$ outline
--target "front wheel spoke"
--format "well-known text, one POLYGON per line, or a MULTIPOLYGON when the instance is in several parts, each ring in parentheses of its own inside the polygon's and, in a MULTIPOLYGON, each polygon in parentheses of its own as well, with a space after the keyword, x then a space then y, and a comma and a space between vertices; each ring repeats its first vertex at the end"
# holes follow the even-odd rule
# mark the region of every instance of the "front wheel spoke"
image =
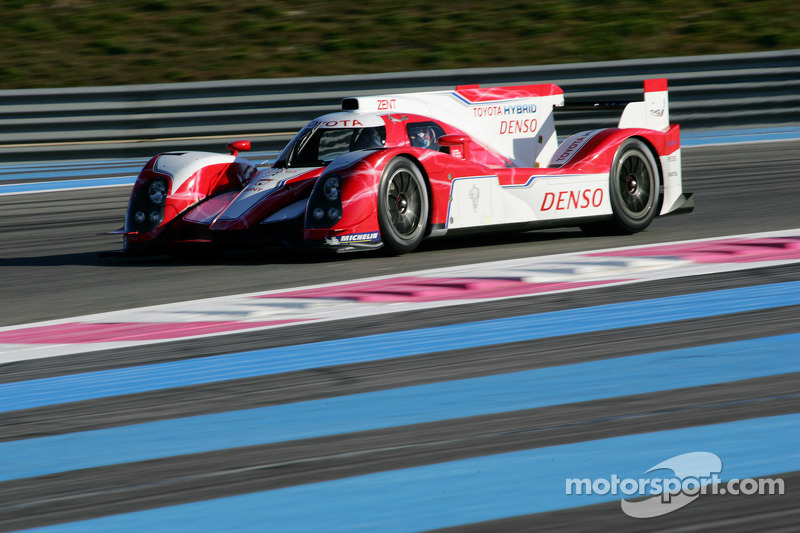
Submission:
POLYGON ((642 178, 644 177, 645 166, 642 160, 636 157, 636 161, 634 173, 637 177, 642 178))
POLYGON ((621 179, 625 179, 626 176, 630 174, 630 158, 626 158, 621 167, 621 170, 620 175, 621 179))
POLYGON ((412 227, 412 223, 409 219, 408 213, 406 213, 401 216, 402 223, 401 234, 406 235, 412 227))
POLYGON ((643 194, 649 196, 651 189, 651 181, 649 173, 645 173, 642 177, 640 184, 641 189, 643 194))
POLYGON ((411 214, 407 214, 405 218, 406 225, 404 229, 406 235, 413 233, 416 227, 416 217, 411 214))
POLYGON ((398 228, 402 227, 403 224, 402 219, 402 215, 396 210, 390 210, 390 215, 391 223, 393 227, 398 228))
POLYGON ((400 214, 397 208, 398 196, 396 195, 388 194, 386 198, 386 209, 390 218, 392 225, 396 225, 396 221, 400 218, 400 214))
POLYGON ((398 197, 389 197, 387 200, 387 209, 389 212, 390 216, 394 217, 399 215, 399 210, 397 206, 398 204, 398 197))
POLYGON ((641 198, 641 195, 636 195, 634 199, 634 212, 640 212, 644 206, 644 202, 641 198))
POLYGON ((639 165, 640 160, 636 157, 631 157, 628 161, 628 175, 632 175, 636 176, 639 165))
POLYGON ((412 209, 410 206, 406 213, 406 218, 409 222, 410 226, 413 227, 419 219, 418 212, 416 205, 412 209))
POLYGON ((399 188, 402 194, 403 193, 407 193, 408 189, 408 174, 405 172, 403 172, 398 175, 399 181, 399 188))
POLYGON ((419 202, 419 193, 417 189, 413 188, 408 191, 407 194, 406 198, 410 207, 413 203, 413 205, 417 205, 419 202))

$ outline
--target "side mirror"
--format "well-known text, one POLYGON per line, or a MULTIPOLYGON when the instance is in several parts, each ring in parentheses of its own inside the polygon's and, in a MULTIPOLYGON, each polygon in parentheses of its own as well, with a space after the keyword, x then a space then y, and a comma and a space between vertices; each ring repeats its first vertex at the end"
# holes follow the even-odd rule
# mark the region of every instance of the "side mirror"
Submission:
POLYGON ((470 137, 466 135, 456 134, 448 134, 442 136, 437 139, 437 143, 441 146, 450 148, 450 154, 454 157, 461 159, 469 159, 469 145, 471 141, 470 137))
POLYGON ((248 140, 239 140, 230 143, 226 146, 228 150, 230 150, 231 155, 237 156, 239 151, 249 151, 251 148, 251 142, 248 140))

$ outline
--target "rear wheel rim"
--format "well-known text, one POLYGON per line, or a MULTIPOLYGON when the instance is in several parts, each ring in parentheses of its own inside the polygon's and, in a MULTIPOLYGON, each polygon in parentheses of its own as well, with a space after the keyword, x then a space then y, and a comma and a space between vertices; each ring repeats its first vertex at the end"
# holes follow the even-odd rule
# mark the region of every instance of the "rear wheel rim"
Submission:
POLYGON ((621 207, 627 216, 637 220, 645 218, 653 208, 655 180, 652 168, 643 155, 632 150, 621 157, 617 169, 617 188, 621 203, 621 207))

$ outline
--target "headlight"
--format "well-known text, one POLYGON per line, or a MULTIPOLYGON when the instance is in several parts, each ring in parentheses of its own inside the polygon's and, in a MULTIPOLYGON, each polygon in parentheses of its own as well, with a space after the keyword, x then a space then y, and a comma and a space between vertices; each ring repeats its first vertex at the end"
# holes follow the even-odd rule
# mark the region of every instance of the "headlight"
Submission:
POLYGON ((342 176, 336 173, 328 175, 324 175, 316 181, 309 199, 307 205, 306 217, 305 222, 308 228, 330 228, 339 222, 343 218, 342 187, 342 176))
POLYGON ((146 233, 154 230, 165 221, 165 213, 171 181, 166 176, 154 176, 143 183, 136 189, 131 199, 126 217, 125 229, 129 232, 146 233))
POLYGON ((339 196, 340 182, 339 178, 336 176, 329 176, 325 181, 323 185, 323 193, 326 199, 333 201, 337 200, 339 196))
POLYGON ((151 202, 155 205, 160 205, 163 203, 166 196, 166 192, 167 188, 165 183, 160 180, 154 180, 150 185, 148 191, 148 195, 151 202))

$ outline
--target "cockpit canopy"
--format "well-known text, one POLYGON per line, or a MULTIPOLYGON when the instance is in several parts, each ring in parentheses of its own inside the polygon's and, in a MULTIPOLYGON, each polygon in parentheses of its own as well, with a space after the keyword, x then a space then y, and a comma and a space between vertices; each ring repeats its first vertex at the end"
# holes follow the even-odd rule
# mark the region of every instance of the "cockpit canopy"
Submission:
MULTIPOLYGON (((385 147, 386 137, 386 126, 365 126, 335 127, 325 126, 331 122, 314 121, 301 130, 283 151, 273 166, 286 168, 297 167, 312 167, 325 166, 341 155, 355 151, 381 149, 385 147)), ((357 121, 349 121, 361 124, 357 121)))

